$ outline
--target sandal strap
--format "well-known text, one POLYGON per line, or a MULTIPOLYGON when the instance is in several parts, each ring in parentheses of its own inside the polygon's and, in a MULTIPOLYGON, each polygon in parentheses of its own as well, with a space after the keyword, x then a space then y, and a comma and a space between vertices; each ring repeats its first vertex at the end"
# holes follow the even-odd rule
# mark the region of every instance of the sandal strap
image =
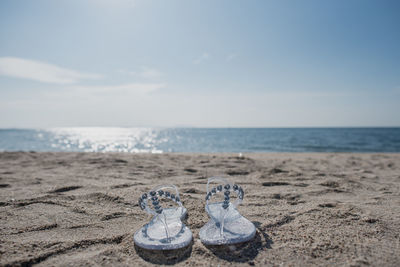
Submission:
POLYGON ((176 209, 181 208, 181 212, 183 213, 183 207, 182 203, 180 199, 179 192, 176 186, 171 184, 166 184, 162 185, 156 187, 139 197, 138 203, 140 208, 150 214, 155 216, 161 214, 163 210, 160 204, 159 199, 164 198, 170 199, 176 203, 180 206, 176 209), (171 194, 169 191, 163 191, 166 189, 171 189, 175 190, 175 194, 171 194), (152 205, 153 206, 149 206, 149 200, 152 205))
POLYGON ((224 191, 225 199, 223 206, 224 209, 228 209, 230 201, 230 191, 232 191, 237 194, 237 198, 232 204, 235 208, 240 204, 242 203, 244 195, 244 191, 243 191, 242 187, 239 186, 235 184, 229 183, 226 179, 219 177, 212 177, 208 179, 207 185, 206 206, 207 211, 208 209, 208 203, 212 196, 220 192, 224 191), (210 189, 210 183, 212 182, 219 182, 223 184, 225 186, 219 185, 210 189))

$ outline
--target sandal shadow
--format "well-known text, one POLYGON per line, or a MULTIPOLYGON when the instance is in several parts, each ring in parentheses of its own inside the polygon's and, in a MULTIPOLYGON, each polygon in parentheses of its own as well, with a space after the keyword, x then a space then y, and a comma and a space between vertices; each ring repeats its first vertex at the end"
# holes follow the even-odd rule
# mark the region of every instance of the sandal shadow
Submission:
POLYGON ((213 254, 222 259, 228 261, 233 262, 237 262, 241 263, 250 262, 258 255, 259 251, 265 248, 267 249, 271 249, 271 245, 273 242, 268 235, 260 226, 260 222, 253 222, 257 229, 256 233, 253 239, 247 242, 228 245, 205 245, 213 254))
POLYGON ((169 250, 150 250, 139 247, 135 243, 134 247, 137 254, 144 260, 154 264, 158 264, 171 265, 178 263, 189 258, 192 251, 193 239, 190 244, 184 248, 169 250))

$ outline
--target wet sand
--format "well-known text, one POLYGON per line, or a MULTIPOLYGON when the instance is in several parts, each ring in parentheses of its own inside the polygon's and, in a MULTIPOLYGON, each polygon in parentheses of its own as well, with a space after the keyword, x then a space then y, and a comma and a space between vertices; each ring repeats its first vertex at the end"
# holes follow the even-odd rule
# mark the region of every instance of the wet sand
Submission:
POLYGON ((361 266, 366 265, 397 266, 400 262, 400 154, 245 154, 243 158, 232 154, 179 154, 53 153, 3 152, 0 157, 0 265, 83 266, 140 266, 161 263, 189 266, 264 265, 330 265, 361 266), (150 220, 150 216, 139 209, 136 201, 142 193, 157 185, 171 182, 180 188, 182 202, 189 212, 186 224, 194 234, 193 244, 184 250, 155 253, 142 250, 134 246, 132 239, 133 233, 150 220), (256 225, 257 233, 252 241, 244 244, 226 247, 207 247, 202 244, 198 236, 199 230, 209 219, 204 209, 205 186, 207 177, 220 175, 242 186, 245 191, 245 198, 238 210, 256 225))

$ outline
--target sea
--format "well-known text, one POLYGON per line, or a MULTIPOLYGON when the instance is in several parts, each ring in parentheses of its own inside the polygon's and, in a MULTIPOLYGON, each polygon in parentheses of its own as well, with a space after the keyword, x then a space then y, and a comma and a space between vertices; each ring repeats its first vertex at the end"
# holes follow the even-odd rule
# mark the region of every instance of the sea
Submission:
POLYGON ((98 152, 155 153, 178 152, 210 153, 223 152, 237 153, 268 152, 355 152, 359 153, 376 152, 400 152, 400 128, 121 128, 99 127, 71 127, 69 128, 32 129, 0 129, 0 151, 53 151, 98 152))

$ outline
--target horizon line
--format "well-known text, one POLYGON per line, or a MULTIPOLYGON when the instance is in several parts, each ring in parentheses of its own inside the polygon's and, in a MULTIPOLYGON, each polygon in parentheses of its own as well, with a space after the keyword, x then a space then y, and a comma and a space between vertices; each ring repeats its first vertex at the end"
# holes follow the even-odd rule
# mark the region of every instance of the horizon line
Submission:
POLYGON ((240 126, 224 126, 218 127, 188 126, 56 126, 54 127, 0 127, 0 130, 42 130, 74 128, 123 128, 127 129, 140 128, 168 129, 346 129, 344 128, 353 129, 381 128, 400 128, 400 126, 244 126, 246 127, 240 126))

